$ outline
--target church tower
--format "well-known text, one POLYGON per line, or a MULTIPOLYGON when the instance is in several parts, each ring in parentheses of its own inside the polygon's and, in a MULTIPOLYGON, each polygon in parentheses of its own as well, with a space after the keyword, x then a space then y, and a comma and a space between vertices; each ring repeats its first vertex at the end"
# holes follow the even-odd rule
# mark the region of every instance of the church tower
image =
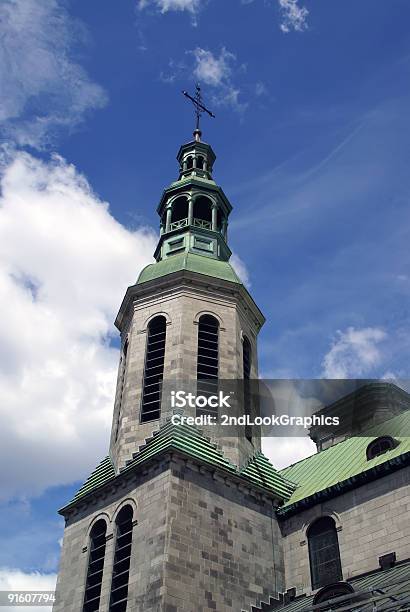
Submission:
MULTIPOLYGON (((265 319, 230 263, 231 251, 228 244, 228 223, 232 205, 213 177, 215 155, 210 145, 202 142, 198 126, 192 141, 181 146, 177 154, 178 178, 163 192, 157 210, 160 220, 160 236, 154 255, 156 261, 141 272, 135 284, 128 288, 115 322, 121 334, 121 352, 109 452, 69 504, 60 511, 66 524, 54 612, 113 612, 246 611, 284 590, 284 568, 280 534, 274 510, 291 495, 294 485, 278 474, 261 452, 259 438, 249 428, 228 437, 219 426, 201 426, 175 423, 166 381, 190 381, 206 393, 222 380, 257 379, 257 337, 265 319)), ((185 415, 198 416, 198 409, 184 408, 185 415)))

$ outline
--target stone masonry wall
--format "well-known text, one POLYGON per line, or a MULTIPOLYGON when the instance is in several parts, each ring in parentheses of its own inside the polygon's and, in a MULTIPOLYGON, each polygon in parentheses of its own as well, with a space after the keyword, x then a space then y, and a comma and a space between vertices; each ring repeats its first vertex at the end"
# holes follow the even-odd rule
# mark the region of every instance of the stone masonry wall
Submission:
POLYGON ((261 600, 266 601, 277 591, 282 591, 284 584, 284 571, 280 532, 271 504, 258 501, 254 498, 209 476, 179 465, 173 469, 170 486, 170 502, 169 545, 167 549, 165 568, 165 612, 232 612, 249 611, 252 605, 259 604, 261 600))
MULTIPOLYGON (((159 292, 135 303, 133 317, 129 332, 129 343, 124 390, 122 398, 119 435, 116 442, 112 434, 110 452, 118 471, 124 465, 152 433, 170 416, 169 407, 163 404, 161 420, 139 424, 147 335, 147 326, 150 319, 159 314, 163 314, 168 320, 166 342, 164 378, 172 380, 196 380, 197 354, 198 319, 201 313, 211 313, 220 320, 219 349, 219 378, 224 379, 235 379, 243 377, 242 354, 242 335, 247 334, 251 342, 253 355, 251 376, 257 378, 257 357, 256 344, 257 332, 249 319, 238 304, 237 300, 210 286, 207 290, 183 288, 179 290, 175 288, 164 294, 159 292)), ((238 440, 231 438, 223 440, 219 434, 216 439, 227 455, 234 463, 242 465, 255 450, 245 439, 238 440)), ((119 402, 119 395, 118 390, 113 422, 118 420, 119 402)), ((259 443, 257 439, 254 444, 259 448, 259 443)))
POLYGON ((130 612, 137 612, 161 610, 163 569, 167 523, 166 519, 170 482, 170 470, 154 474, 150 473, 143 478, 129 482, 128 486, 117 490, 108 492, 96 503, 84 507, 74 516, 69 519, 65 527, 56 593, 56 601, 52 612, 82 612, 88 562, 89 530, 96 519, 103 518, 107 521, 107 539, 100 607, 100 612, 108 612, 114 552, 114 533, 115 515, 124 503, 130 503, 135 507, 134 518, 136 522, 133 529, 132 554, 130 571, 129 590, 130 601, 137 602, 130 608, 130 612))
POLYGON ((286 588, 297 587, 298 594, 311 592, 311 586, 308 545, 306 534, 306 530, 313 521, 323 515, 329 515, 334 518, 338 532, 343 578, 346 579, 379 568, 378 558, 387 553, 395 551, 399 561, 410 557, 410 468, 406 467, 337 497, 291 517, 282 524, 283 543, 285 562, 286 588))
POLYGON ((175 457, 170 463, 166 461, 140 476, 129 474, 127 483, 114 491, 112 485, 92 504, 82 502, 81 507, 76 514, 68 518, 64 536, 54 612, 82 612, 88 561, 89 532, 94 521, 103 518, 107 523, 107 540, 100 608, 100 612, 108 612, 115 539, 115 515, 125 503, 131 503, 135 509, 127 612, 208 612, 249 611, 252 604, 256 604, 284 588, 284 570, 280 531, 270 502, 256 499, 246 490, 240 490, 234 485, 228 486, 224 480, 175 457))

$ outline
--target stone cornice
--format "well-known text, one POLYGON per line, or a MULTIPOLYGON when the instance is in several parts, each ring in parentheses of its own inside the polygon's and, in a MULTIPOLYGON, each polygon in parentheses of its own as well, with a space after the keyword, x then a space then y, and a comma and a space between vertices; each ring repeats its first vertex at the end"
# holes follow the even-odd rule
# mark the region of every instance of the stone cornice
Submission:
POLYGON ((244 285, 198 273, 186 270, 180 270, 146 282, 141 284, 136 284, 128 287, 115 321, 115 325, 121 332, 124 321, 128 319, 130 309, 135 300, 157 294, 164 291, 195 287, 207 291, 217 291, 230 297, 235 297, 239 299, 245 308, 251 315, 259 331, 265 321, 264 316, 247 290, 244 285))
POLYGON ((228 487, 235 488, 244 496, 251 496, 261 503, 277 507, 284 501, 271 490, 253 483, 239 474, 234 474, 220 467, 195 458, 180 449, 174 448, 171 443, 167 448, 140 464, 126 468, 111 480, 69 504, 59 510, 59 514, 67 520, 78 515, 83 511, 104 501, 109 497, 121 490, 125 491, 132 483, 136 477, 152 475, 153 476, 157 473, 174 467, 183 465, 185 468, 208 477, 228 487))

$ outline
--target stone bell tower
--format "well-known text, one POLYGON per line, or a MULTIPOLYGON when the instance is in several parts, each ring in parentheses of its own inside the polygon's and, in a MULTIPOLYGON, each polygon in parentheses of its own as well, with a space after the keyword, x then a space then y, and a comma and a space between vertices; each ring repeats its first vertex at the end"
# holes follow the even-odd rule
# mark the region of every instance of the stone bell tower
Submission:
MULTIPOLYGON (((257 335, 264 322, 264 317, 229 262, 231 251, 227 242, 228 220, 232 207, 222 189, 214 180, 212 174, 216 157, 211 146, 201 141, 195 132, 196 139, 180 147, 177 156, 179 167, 178 179, 164 190, 157 209, 160 219, 160 238, 154 254, 156 262, 143 270, 135 284, 128 289, 115 323, 121 333, 122 349, 114 413, 110 452, 117 470, 125 466, 135 450, 163 422, 170 418, 169 394, 161 393, 162 380, 194 381, 202 377, 209 380, 257 379, 257 335)), ((213 428, 206 432, 217 441, 232 462, 241 467, 261 447, 257 435, 223 437, 221 430, 213 428)), ((193 416, 196 411, 187 411, 193 416)))
MULTIPOLYGON (((284 589, 283 546, 274 510, 290 496, 295 486, 280 475, 261 452, 258 437, 248 430, 244 435, 225 435, 216 425, 206 428, 174 423, 165 384, 167 380, 187 380, 214 388, 220 380, 257 379, 257 335, 265 319, 229 262, 228 220, 232 207, 220 186, 213 180, 214 153, 211 146, 201 141, 198 128, 192 141, 180 147, 177 157, 179 168, 177 179, 164 191, 157 209, 160 219, 160 235, 154 263, 146 267, 126 293, 115 322, 121 334, 121 353, 109 451, 75 496, 60 512, 66 521, 54 612, 148 612, 249 611, 284 589)), ((186 408, 186 414, 195 415, 195 408, 186 408)))

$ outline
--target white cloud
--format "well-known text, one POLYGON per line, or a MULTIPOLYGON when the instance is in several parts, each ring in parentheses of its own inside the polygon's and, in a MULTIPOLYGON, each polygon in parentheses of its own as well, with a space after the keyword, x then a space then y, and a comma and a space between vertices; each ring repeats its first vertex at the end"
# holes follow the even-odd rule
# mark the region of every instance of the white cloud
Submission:
POLYGON ((287 33, 292 30, 300 32, 305 30, 308 28, 307 19, 309 12, 306 7, 298 5, 298 0, 279 0, 279 5, 282 17, 282 21, 280 27, 283 32, 287 33))
POLYGON ((48 486, 71 482, 82 477, 106 451, 112 412, 118 353, 109 344, 109 336, 113 330, 113 321, 126 287, 134 282, 140 268, 149 262, 156 238, 147 230, 128 231, 111 216, 107 205, 92 192, 85 178, 58 156, 47 164, 25 153, 18 153, 4 168, 1 184, 0 215, 0 300, 3 308, 0 323, 0 416, 2 424, 2 443, 0 447, 0 462, 8 468, 1 472, 0 494, 3 498, 38 494, 48 486))
POLYGON ((194 73, 197 79, 204 83, 215 87, 220 86, 227 82, 230 79, 232 71, 231 65, 236 59, 235 55, 227 50, 223 47, 218 57, 208 50, 198 47, 193 52, 196 62, 194 73))
POLYGON ((100 107, 105 103, 106 97, 102 88, 91 80, 81 66, 71 59, 74 44, 84 38, 84 32, 78 22, 71 19, 62 3, 58 0, 3 0, 0 5, 0 18, 2 33, 0 40, 0 87, 3 95, 0 104, 0 122, 7 137, 12 138, 18 145, 40 147, 47 145, 53 138, 55 131, 61 128, 72 128, 81 122, 87 110, 100 107))
POLYGON ((198 47, 191 52, 194 56, 195 64, 193 71, 194 77, 203 83, 217 89, 218 93, 213 96, 213 104, 221 106, 230 106, 239 111, 244 111, 247 106, 239 101, 240 89, 234 85, 232 79, 233 71, 236 61, 236 56, 224 47, 220 51, 219 56, 211 51, 198 47))
POLYGON ((379 346, 380 343, 387 338, 387 334, 382 329, 371 327, 356 329, 350 326, 345 332, 337 331, 337 337, 333 343, 331 348, 324 358, 322 364, 324 378, 337 379, 361 377, 367 374, 382 361, 382 353, 379 346))
POLYGON ((242 260, 237 254, 233 253, 230 259, 230 262, 236 273, 245 286, 249 289, 251 285, 248 270, 245 263, 242 260))
POLYGON ((191 15, 193 25, 197 25, 197 16, 200 9, 204 6, 204 2, 200 0, 139 0, 138 7, 141 10, 151 7, 155 8, 158 11, 163 14, 173 11, 183 12, 186 11, 191 15))
MULTIPOLYGON (((18 569, 3 568, 0 568, 0 591, 27 591, 31 592, 36 591, 55 591, 57 575, 53 573, 47 574, 36 572, 26 573, 18 569)), ((32 606, 29 611, 36 612, 51 612, 52 606, 32 606)), ((6 606, 1 608, 5 612, 14 612, 17 606, 6 606)))
POLYGON ((268 94, 268 91, 266 86, 262 81, 261 83, 260 81, 256 83, 255 88, 255 95, 258 97, 260 97, 268 94))
POLYGON ((262 438, 262 449, 264 453, 270 460, 276 469, 282 469, 300 460, 312 455, 316 453, 316 444, 307 436, 305 437, 278 437, 262 438))

